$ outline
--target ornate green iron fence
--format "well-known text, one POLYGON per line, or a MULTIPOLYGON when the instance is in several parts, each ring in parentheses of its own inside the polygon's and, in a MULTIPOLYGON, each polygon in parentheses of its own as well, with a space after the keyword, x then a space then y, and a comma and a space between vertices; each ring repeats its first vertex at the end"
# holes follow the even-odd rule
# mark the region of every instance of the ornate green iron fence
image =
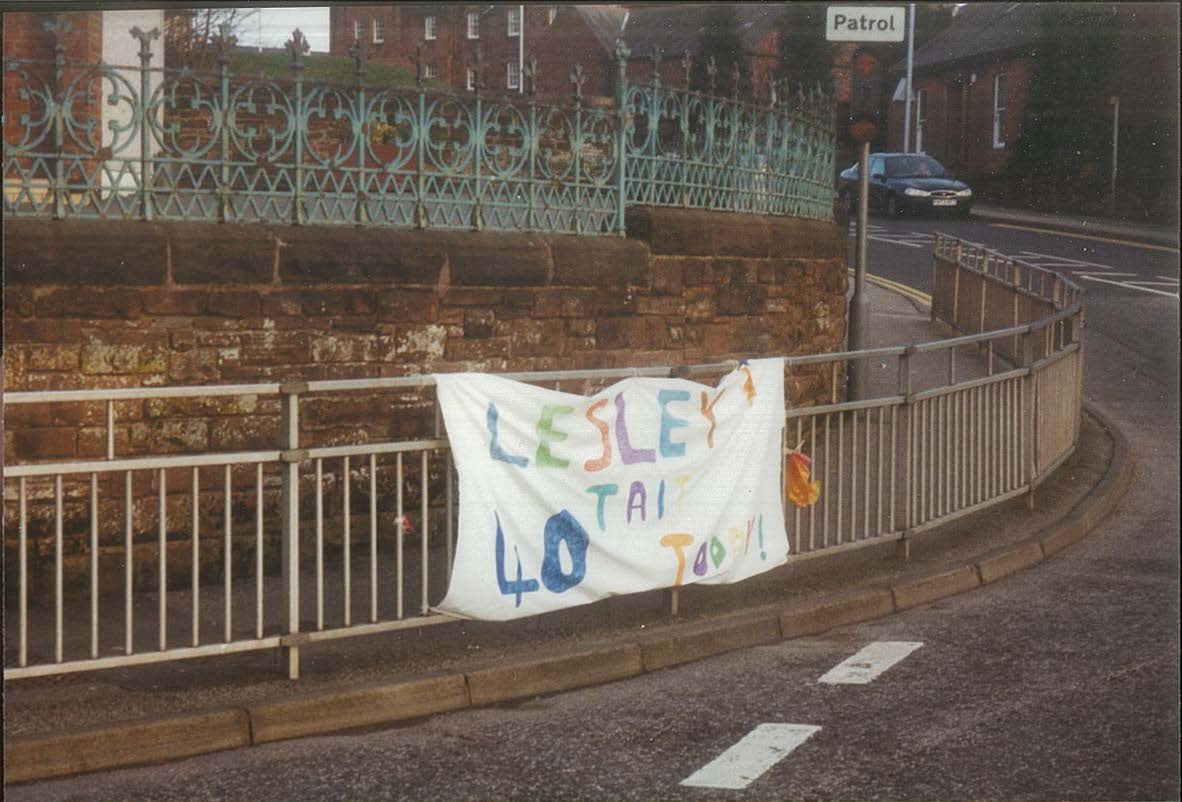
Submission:
POLYGON ((478 81, 473 93, 456 93, 424 86, 421 62, 417 87, 378 87, 365 83, 365 54, 355 46, 356 79, 352 85, 307 82, 302 76, 308 44, 297 29, 289 42, 290 78, 237 75, 229 68, 231 38, 221 34, 216 74, 151 66, 158 32, 136 30, 140 65, 132 67, 70 62, 59 43, 53 60, 5 60, 4 214, 15 216, 370 225, 457 229, 522 230, 594 234, 623 232, 625 204, 636 203, 831 219, 835 138, 831 99, 817 92, 759 104, 740 102, 735 80, 730 98, 715 95, 713 64, 709 93, 660 86, 655 53, 650 84, 626 80, 627 49, 618 46, 615 105, 583 97, 584 72, 577 64, 570 75, 571 97, 557 102, 535 97, 536 61, 527 65, 525 96, 487 97, 478 81))

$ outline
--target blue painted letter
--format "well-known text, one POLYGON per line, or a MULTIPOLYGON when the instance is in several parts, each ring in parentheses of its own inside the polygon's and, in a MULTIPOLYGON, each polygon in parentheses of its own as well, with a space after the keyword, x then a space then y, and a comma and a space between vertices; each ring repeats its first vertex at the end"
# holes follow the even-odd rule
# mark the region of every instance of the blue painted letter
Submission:
POLYGON ((516 581, 509 581, 505 575, 504 537, 498 514, 494 513, 496 520, 495 551, 495 558, 497 581, 500 592, 505 595, 516 595, 516 601, 515 606, 520 608, 522 593, 539 591, 539 582, 535 579, 523 580, 522 566, 519 555, 515 546, 515 554, 517 558, 516 581))
POLYGON ((499 444, 498 431, 498 413, 494 403, 490 402, 487 413, 487 427, 491 435, 490 448, 490 455, 493 459, 502 461, 525 468, 528 464, 528 458, 509 454, 503 450, 499 444))
POLYGON ((665 405, 674 401, 688 401, 690 397, 689 391, 679 390, 661 390, 658 394, 658 402, 661 408, 661 423, 659 444, 662 458, 685 456, 685 443, 673 443, 669 438, 670 430, 676 428, 689 426, 687 420, 670 415, 665 405))
POLYGON ((547 519, 544 531, 544 556, 541 571, 542 582, 547 589, 554 593, 561 593, 577 585, 583 580, 586 569, 586 554, 589 541, 589 535, 568 511, 564 510, 547 519), (563 572, 560 560, 559 546, 562 541, 566 543, 572 566, 569 574, 563 572))

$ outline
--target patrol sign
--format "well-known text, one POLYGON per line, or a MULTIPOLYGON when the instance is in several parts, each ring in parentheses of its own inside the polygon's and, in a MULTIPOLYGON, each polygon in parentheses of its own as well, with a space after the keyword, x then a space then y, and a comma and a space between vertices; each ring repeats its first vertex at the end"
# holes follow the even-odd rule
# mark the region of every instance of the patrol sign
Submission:
POLYGON ((826 40, 831 41, 876 42, 904 42, 906 25, 905 7, 871 6, 829 6, 827 10, 826 23, 826 40))

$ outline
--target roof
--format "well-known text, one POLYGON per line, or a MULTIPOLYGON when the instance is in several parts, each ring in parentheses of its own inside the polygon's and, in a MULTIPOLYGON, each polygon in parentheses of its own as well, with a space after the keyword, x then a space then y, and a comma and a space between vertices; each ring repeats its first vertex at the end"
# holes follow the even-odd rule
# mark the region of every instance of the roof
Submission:
POLYGON ((628 11, 622 7, 611 5, 577 5, 572 7, 582 18, 602 48, 609 53, 613 52, 617 41, 621 36, 624 25, 629 16, 628 11))
MULTIPOLYGON (((1044 3, 971 3, 963 7, 944 30, 937 34, 913 54, 913 69, 920 69, 973 58, 1022 47, 1036 42, 1043 35, 1039 19, 1044 3)), ((902 60, 892 67, 892 71, 906 70, 906 61, 902 60)))
MULTIPOLYGON (((667 58, 687 52, 696 54, 705 16, 712 6, 706 5, 683 5, 667 4, 632 11, 628 19, 624 37, 633 57, 647 57, 655 47, 660 48, 667 58)), ((782 4, 733 4, 740 26, 740 37, 745 51, 754 51, 767 34, 775 30, 777 22, 784 12, 782 4)))

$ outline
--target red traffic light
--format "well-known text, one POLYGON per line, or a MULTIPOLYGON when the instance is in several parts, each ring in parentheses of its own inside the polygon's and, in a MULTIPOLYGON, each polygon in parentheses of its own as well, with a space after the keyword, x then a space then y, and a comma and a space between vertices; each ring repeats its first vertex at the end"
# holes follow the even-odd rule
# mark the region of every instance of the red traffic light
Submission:
POLYGON ((855 56, 853 65, 855 72, 862 75, 869 75, 873 73, 877 67, 878 63, 877 57, 871 52, 864 51, 855 56))

